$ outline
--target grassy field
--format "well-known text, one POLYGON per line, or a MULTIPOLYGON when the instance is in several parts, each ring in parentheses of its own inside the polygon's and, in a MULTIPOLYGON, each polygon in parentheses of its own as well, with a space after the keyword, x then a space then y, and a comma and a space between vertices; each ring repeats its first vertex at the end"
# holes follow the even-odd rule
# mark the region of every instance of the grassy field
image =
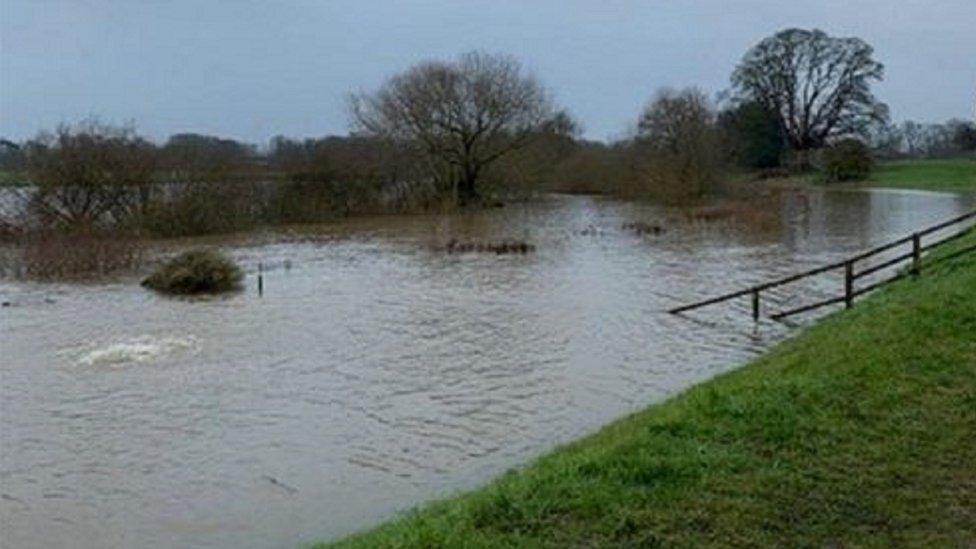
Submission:
MULTIPOLYGON (((920 279, 902 281, 866 299, 851 311, 836 314, 745 367, 695 387, 666 402, 609 425, 595 435, 562 448, 480 490, 424 508, 377 529, 339 542, 338 547, 792 546, 973 546, 976 532, 976 254, 969 254, 928 268, 920 279)), ((976 234, 971 234, 957 245, 976 245, 976 234)))
POLYGON ((890 188, 920 189, 946 191, 976 191, 976 159, 948 159, 946 160, 917 160, 883 163, 878 165, 866 184, 872 186, 890 188))
POLYGON ((23 174, 4 170, 0 170, 0 187, 11 187, 22 186, 27 184, 26 178, 23 174))

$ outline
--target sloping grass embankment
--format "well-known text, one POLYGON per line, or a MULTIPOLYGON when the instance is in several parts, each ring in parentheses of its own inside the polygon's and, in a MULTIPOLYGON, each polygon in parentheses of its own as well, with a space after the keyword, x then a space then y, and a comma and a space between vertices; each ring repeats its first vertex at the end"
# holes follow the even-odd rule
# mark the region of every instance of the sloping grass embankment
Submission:
MULTIPOLYGON (((919 279, 899 282, 870 297, 850 311, 835 314, 747 366, 697 386, 668 401, 612 423, 594 435, 559 449, 477 491, 429 506, 376 529, 339 542, 337 547, 806 546, 970 546, 976 539, 976 253, 929 267, 919 279)), ((976 234, 971 234, 956 246, 976 245, 976 234)))

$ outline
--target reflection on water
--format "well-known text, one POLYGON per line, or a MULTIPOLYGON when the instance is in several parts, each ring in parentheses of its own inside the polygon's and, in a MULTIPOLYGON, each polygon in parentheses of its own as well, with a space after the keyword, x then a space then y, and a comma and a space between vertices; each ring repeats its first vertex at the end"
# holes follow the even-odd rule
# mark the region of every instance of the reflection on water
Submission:
MULTIPOLYGON (((788 191, 775 199, 783 230, 760 236, 737 230, 670 227, 665 234, 639 236, 619 229, 624 222, 667 222, 668 212, 651 206, 582 197, 557 197, 478 214, 352 220, 337 237, 230 249, 253 273, 259 260, 267 266, 263 299, 250 292, 224 299, 190 302, 157 297, 131 282, 100 285, 1 284, 0 297, 12 305, 1 310, 0 524, 5 547, 127 547, 131 546, 276 547, 347 534, 420 502, 474 486, 553 447, 749 359, 789 332, 772 322, 753 329, 746 299, 683 318, 662 313, 667 307, 811 267, 904 234, 971 208, 973 199, 934 193, 788 191), (523 239, 539 245, 536 254, 508 256, 439 253, 434 245, 452 239, 523 239)), ((838 281, 825 277, 771 293, 767 307, 780 307, 837 291, 838 281)))

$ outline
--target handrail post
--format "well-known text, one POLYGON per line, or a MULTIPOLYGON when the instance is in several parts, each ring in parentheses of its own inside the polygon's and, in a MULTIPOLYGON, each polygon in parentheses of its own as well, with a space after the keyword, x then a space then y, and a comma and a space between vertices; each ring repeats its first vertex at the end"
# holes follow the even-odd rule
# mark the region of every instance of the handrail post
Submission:
POLYGON ((921 271, 921 238, 918 232, 912 234, 913 256, 912 275, 916 277, 920 275, 921 271))
POLYGON ((753 318, 754 322, 758 322, 760 317, 760 289, 754 289, 752 293, 752 310, 753 318))
POLYGON ((847 261, 845 264, 845 305, 849 310, 853 305, 853 261, 847 261))

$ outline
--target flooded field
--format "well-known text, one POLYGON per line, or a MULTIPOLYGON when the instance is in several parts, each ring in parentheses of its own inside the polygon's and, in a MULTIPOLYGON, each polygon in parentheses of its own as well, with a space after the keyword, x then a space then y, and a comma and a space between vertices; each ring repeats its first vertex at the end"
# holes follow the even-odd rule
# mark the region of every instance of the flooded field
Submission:
MULTIPOLYGON (((975 207, 975 197, 914 192, 786 190, 771 200, 772 226, 678 223, 673 212, 652 206, 596 198, 558 196, 472 215, 359 218, 279 243, 259 244, 237 238, 222 243, 248 270, 245 292, 225 298, 190 301, 160 297, 142 289, 134 277, 97 284, 0 283, 0 524, 3 547, 282 547, 337 537, 372 525, 414 505, 476 486, 554 447, 748 360, 792 332, 790 326, 768 322, 753 326, 747 299, 681 317, 663 312, 669 307, 802 270, 893 239, 975 207), (449 254, 438 248, 451 240, 530 241, 532 254, 449 254), (265 265, 263 298, 256 294, 257 263, 265 265), (626 230, 660 224, 662 232, 626 230)), ((768 308, 783 308, 837 294, 842 283, 834 274, 787 287, 769 296, 768 308)))

